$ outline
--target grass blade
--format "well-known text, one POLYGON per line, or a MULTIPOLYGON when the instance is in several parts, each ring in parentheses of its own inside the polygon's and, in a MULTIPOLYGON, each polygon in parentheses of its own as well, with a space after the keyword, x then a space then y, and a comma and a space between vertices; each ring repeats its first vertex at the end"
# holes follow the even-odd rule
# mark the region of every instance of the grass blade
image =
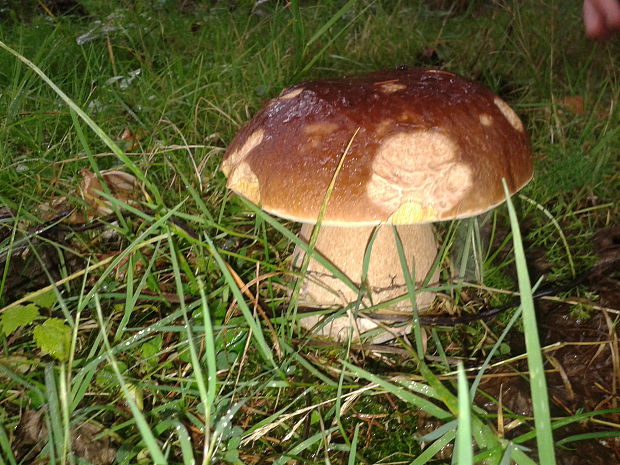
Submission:
POLYGON ((558 445, 562 445, 569 444, 573 442, 593 439, 610 438, 616 438, 620 437, 620 431, 602 431, 598 432, 586 433, 572 435, 564 438, 558 441, 558 445))
POLYGON ((423 451, 410 465, 423 465, 429 463, 437 453, 438 453, 452 441, 453 441, 456 435, 456 430, 453 429, 447 432, 441 437, 434 442, 423 451))
POLYGON ((204 238, 207 242, 209 251, 219 267, 226 282, 234 296, 247 324, 252 332, 252 337, 256 340, 259 351, 265 360, 277 370, 279 370, 275 362, 272 352, 268 346, 261 328, 254 317, 233 277, 220 254, 217 250, 211 238, 207 236, 204 238))
POLYGON ((149 191, 153 193, 160 200, 159 193, 145 175, 107 134, 66 94, 36 65, 18 52, 5 44, 4 42, 0 41, 0 47, 14 56, 34 72, 76 113, 80 116, 80 117, 110 149, 132 172, 139 180, 147 186, 149 191))
POLYGON ((471 415, 471 401, 464 367, 462 362, 459 362, 458 369, 458 406, 459 406, 457 435, 456 444, 456 453, 453 457, 453 463, 464 464, 473 464, 472 432, 471 415))
POLYGON ((348 465, 355 465, 357 446, 359 433, 359 429, 361 425, 359 422, 355 427, 349 455, 348 460, 348 465))
MULTIPOLYGON (((217 386, 215 343, 213 337, 213 329, 211 323, 208 306, 202 282, 198 280, 201 300, 204 325, 204 333, 206 342, 207 372, 206 381, 201 365, 185 303, 181 270, 178 263, 176 248, 171 236, 167 236, 178 296, 180 296, 180 305, 183 316, 192 366, 201 401, 203 403, 205 418, 204 431, 204 457, 210 457, 213 453, 210 447, 211 414, 213 410, 217 386)), ((193 459, 193 455, 187 456, 182 434, 188 435, 187 430, 181 431, 182 424, 178 424, 177 429, 181 445, 184 460, 187 464, 188 457, 193 459)), ((189 448, 191 452, 191 442, 189 448)))
POLYGON ((371 382, 376 384, 395 396, 410 404, 422 409, 427 413, 439 419, 446 420, 453 418, 451 414, 437 406, 433 403, 415 394, 365 370, 343 361, 343 366, 353 373, 356 377, 360 377, 366 379, 371 382))
POLYGON ((293 27, 295 39, 295 44, 297 63, 301 65, 301 60, 305 52, 304 42, 305 38, 305 32, 304 23, 300 8, 299 1, 301 0, 291 0, 290 5, 292 6, 290 7, 293 17, 293 27))
POLYGON ((319 39, 341 18, 346 14, 357 1, 358 0, 349 0, 346 4, 341 7, 335 14, 318 29, 308 41, 306 44, 306 49, 313 43, 319 39))
POLYGON ((296 456, 317 442, 321 440, 325 436, 337 430, 337 427, 333 427, 325 431, 320 431, 303 441, 294 447, 285 455, 284 455, 274 462, 274 465, 283 465, 288 462, 291 458, 296 456))
POLYGON ((62 421, 61 408, 53 365, 49 364, 45 368, 46 397, 48 404, 48 412, 51 429, 50 433, 54 443, 48 445, 52 448, 59 454, 63 451, 64 441, 64 429, 62 425, 62 421))
POLYGON ((109 342, 106 332, 106 327, 104 323, 103 315, 99 299, 99 295, 95 292, 94 299, 97 317, 107 354, 108 359, 117 379, 126 402, 130 409, 145 444, 153 460, 156 465, 167 465, 167 461, 164 456, 142 412, 138 407, 125 381, 118 365, 112 353, 112 349, 109 342))
POLYGON ((0 415, 0 465, 3 465, 7 463, 11 465, 16 465, 16 461, 11 447, 11 443, 8 436, 6 431, 3 425, 4 419, 4 415, 0 415), (6 461, 3 459, 6 458, 6 461))
POLYGON ((412 305, 412 325, 415 339, 417 356, 419 360, 424 360, 424 352, 422 340, 422 334, 416 296, 415 275, 415 262, 412 263, 412 267, 410 269, 405 256, 404 248, 396 227, 392 226, 396 246, 399 259, 406 285, 410 301, 412 305))
POLYGON ((193 449, 190 437, 187 428, 180 422, 176 420, 176 427, 175 427, 181 450, 181 454, 183 461, 183 465, 193 465, 196 463, 194 458, 193 449))
POLYGON ((513 236, 514 251, 523 316, 523 322, 529 373, 537 443, 540 462, 546 465, 555 465, 554 446, 546 381, 537 325, 531 285, 518 221, 514 207, 511 201, 505 180, 503 181, 513 236))
MULTIPOLYGON (((255 205, 243 198, 239 197, 240 201, 255 214, 281 234, 296 246, 299 246, 307 255, 310 249, 308 244, 300 238, 294 233, 289 230, 276 219, 264 211, 259 207, 255 205)), ((359 288, 344 274, 328 260, 319 254, 313 254, 312 257, 315 260, 328 270, 331 274, 344 284, 355 292, 359 292, 359 288)))
MULTIPOLYGON (((320 51, 315 54, 305 66, 299 74, 302 75, 311 69, 318 60, 337 39, 341 35, 359 18, 363 16, 366 11, 372 5, 372 1, 363 9, 341 29, 337 32, 327 41, 326 45, 322 47, 320 51)), ((306 45, 306 48, 315 41, 319 39, 329 28, 329 27, 345 14, 348 10, 357 0, 349 0, 339 11, 313 35, 306 45)))

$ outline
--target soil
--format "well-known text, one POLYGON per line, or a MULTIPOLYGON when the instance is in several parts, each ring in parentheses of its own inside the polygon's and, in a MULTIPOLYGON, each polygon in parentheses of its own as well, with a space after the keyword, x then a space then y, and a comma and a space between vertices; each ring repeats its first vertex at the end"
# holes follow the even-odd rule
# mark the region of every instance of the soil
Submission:
MULTIPOLYGON (((598 257, 597 266, 601 273, 593 273, 581 289, 581 295, 597 296, 594 302, 583 299, 584 309, 593 304, 596 308, 576 315, 574 304, 542 300, 537 303, 537 312, 539 319, 539 331, 542 347, 560 343, 557 349, 545 352, 548 370, 547 381, 552 416, 563 417, 585 412, 616 409, 616 413, 601 414, 580 423, 574 423, 555 431, 554 436, 556 440, 579 434, 618 431, 609 424, 620 424, 620 368, 618 333, 617 323, 620 306, 620 227, 604 228, 595 235, 594 248, 598 257)), ((489 373, 507 375, 486 378, 479 387, 496 399, 501 397, 503 406, 518 415, 532 416, 529 381, 521 376, 513 376, 517 372, 523 373, 527 371, 525 360, 489 373)), ((565 448, 558 448, 556 452, 558 465, 599 464, 620 463, 620 438, 589 439, 567 443, 565 448)), ((514 331, 509 344, 515 352, 525 352, 523 336, 514 331)), ((489 412, 497 412, 497 404, 478 395, 476 401, 489 412)), ((507 432, 506 437, 513 437, 525 431, 523 426, 507 432)), ((527 446, 535 446, 533 442, 527 446)))

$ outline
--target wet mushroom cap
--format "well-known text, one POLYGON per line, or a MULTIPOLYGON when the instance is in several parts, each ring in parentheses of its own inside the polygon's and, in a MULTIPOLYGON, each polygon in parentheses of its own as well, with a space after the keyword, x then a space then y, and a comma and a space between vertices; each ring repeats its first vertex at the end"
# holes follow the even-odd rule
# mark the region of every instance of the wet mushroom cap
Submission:
POLYGON ((328 187, 346 148, 350 145, 327 206, 323 225, 360 226, 382 223, 401 224, 425 223, 477 215, 506 200, 501 181, 505 178, 510 192, 514 193, 527 184, 533 174, 529 139, 519 118, 505 102, 482 86, 449 72, 418 68, 410 68, 378 72, 340 79, 302 82, 286 89, 276 98, 271 100, 236 136, 226 151, 221 169, 228 178, 228 187, 272 214, 300 222, 312 223, 316 221, 328 187))

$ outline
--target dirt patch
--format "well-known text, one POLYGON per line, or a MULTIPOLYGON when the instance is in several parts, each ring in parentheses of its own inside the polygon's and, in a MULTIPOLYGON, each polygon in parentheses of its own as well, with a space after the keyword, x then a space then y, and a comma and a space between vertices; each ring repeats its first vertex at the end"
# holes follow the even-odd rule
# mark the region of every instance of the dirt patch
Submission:
MULTIPOLYGON (((594 248, 599 258, 593 272, 582 287, 581 295, 593 296, 591 299, 566 299, 572 303, 540 300, 537 305, 541 346, 559 345, 556 349, 545 351, 548 389, 553 416, 560 417, 572 416, 582 412, 604 411, 595 416, 556 430, 554 436, 557 441, 576 435, 616 431, 612 426, 620 423, 620 365, 618 326, 620 307, 620 266, 620 227, 604 229, 595 235, 594 248), (583 311, 576 308, 581 300, 583 304, 583 311), (612 408, 617 412, 603 412, 612 408)), ((491 397, 477 396, 477 402, 489 412, 498 411, 497 402, 491 399, 501 399, 503 407, 519 416, 532 416, 529 382, 525 376, 527 366, 524 360, 511 366, 489 371, 490 377, 486 378, 479 387, 491 397)), ((620 463, 620 438, 599 438, 570 441, 556 451, 559 465, 620 463)), ((525 350, 522 335, 514 333, 509 345, 514 349, 525 350)), ((522 425, 506 431, 506 437, 513 437, 526 431, 522 425)), ((509 425, 513 418, 507 418, 503 423, 509 425)))

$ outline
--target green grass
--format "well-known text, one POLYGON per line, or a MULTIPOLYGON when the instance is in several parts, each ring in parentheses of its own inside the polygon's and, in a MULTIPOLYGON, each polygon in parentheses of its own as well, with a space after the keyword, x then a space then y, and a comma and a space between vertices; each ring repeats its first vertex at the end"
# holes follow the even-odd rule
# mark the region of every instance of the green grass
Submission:
MULTIPOLYGON (((550 463, 561 448, 620 434, 613 411, 551 412, 541 372, 552 368, 539 348, 525 260, 528 250, 543 249, 552 280, 568 281, 596 261, 592 242, 596 231, 618 223, 620 123, 619 43, 594 44, 583 35, 578 3, 524 1, 472 2, 465 8, 428 8, 428 2, 348 0, 269 2, 255 11, 252 2, 108 2, 82 1, 89 16, 48 17, 10 3, 0 22, 0 204, 15 216, 0 220, 0 319, 21 304, 37 310, 17 327, 0 333, 0 464, 31 463, 291 463, 470 463, 486 459, 488 463, 550 463), (302 80, 390 68, 402 63, 445 68, 481 82, 509 101, 526 123, 535 153, 536 175, 510 211, 503 205, 487 218, 463 225, 465 242, 455 225, 439 225, 438 233, 447 257, 464 257, 457 265, 477 287, 449 282, 448 258, 439 262, 445 282, 440 310, 453 308, 468 312, 477 298, 504 303, 503 291, 521 293, 521 306, 496 319, 453 328, 415 328, 415 341, 397 343, 391 352, 362 351, 354 344, 321 343, 296 328, 286 291, 295 276, 288 268, 297 226, 273 218, 227 192, 219 166, 224 149, 240 126, 284 87, 302 80), (522 356, 528 359, 534 408, 532 417, 501 411, 504 421, 521 420, 521 428, 501 434, 497 427, 498 409, 487 411, 471 402, 488 372, 507 359, 522 356), (113 168, 133 173, 140 186, 131 203, 102 191, 114 213, 109 216, 96 214, 79 189, 87 173, 113 168), (72 232, 50 223, 55 209, 74 213, 61 224, 98 223, 95 228, 72 232), (589 420, 602 427, 583 434, 564 433, 562 428, 589 420), (47 340, 33 337, 52 317, 63 322, 47 340), (471 265, 469 251, 457 251, 464 243, 475 249, 478 262, 471 265), (583 111, 571 109, 566 97, 583 102, 583 111), (514 348, 524 331, 527 351, 514 348), (53 350, 57 339, 71 342, 53 350), (467 370, 454 369, 464 359, 467 370), (30 429, 25 423, 39 413, 30 429), (95 20, 110 28, 105 34, 95 20)), ((579 310, 598 311, 581 300, 579 310)))

